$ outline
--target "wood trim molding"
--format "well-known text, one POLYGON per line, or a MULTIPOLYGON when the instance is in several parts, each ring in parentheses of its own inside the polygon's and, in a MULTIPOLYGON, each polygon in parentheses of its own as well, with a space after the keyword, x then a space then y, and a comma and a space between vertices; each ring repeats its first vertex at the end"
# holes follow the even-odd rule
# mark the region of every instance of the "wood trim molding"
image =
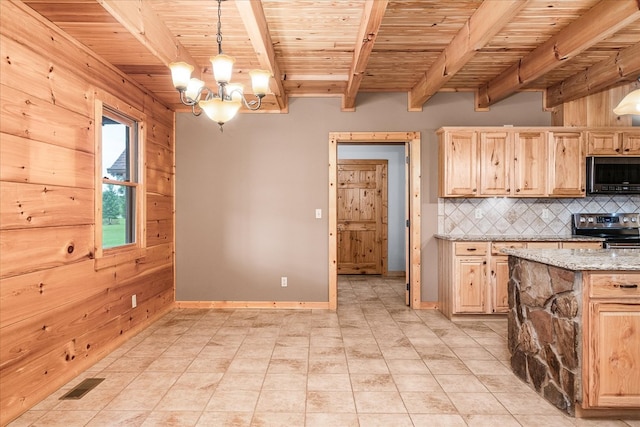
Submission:
POLYGON ((282 76, 275 56, 275 52, 262 5, 260 1, 234 1, 236 6, 257 56, 261 68, 270 71, 275 81, 275 90, 272 89, 279 109, 284 112, 287 108, 287 99, 282 80, 282 76))
POLYGON ((174 61, 183 61, 195 66, 193 77, 201 78, 201 70, 197 63, 194 59, 174 36, 153 10, 147 0, 133 1, 103 0, 97 0, 99 4, 153 55, 166 65, 174 61))
POLYGON ((421 157, 420 150, 421 140, 419 132, 330 132, 329 137, 329 207, 328 211, 329 233, 328 237, 329 241, 329 309, 337 310, 337 149, 338 143, 357 143, 372 144, 397 143, 408 144, 410 148, 410 161, 409 166, 410 172, 408 194, 410 198, 410 243, 410 292, 411 296, 410 307, 416 309, 421 308, 421 157))
POLYGON ((486 0, 478 8, 420 79, 411 89, 408 98, 408 111, 422 111, 422 106, 456 74, 483 47, 510 22, 515 15, 527 5, 528 1, 514 0, 486 0))
POLYGON ((637 0, 614 1, 602 0, 578 19, 574 21, 557 34, 525 56, 486 85, 481 86, 476 93, 476 109, 483 110, 505 98, 572 58, 621 29, 640 18, 640 5, 637 0))
POLYGON ((630 83, 635 82, 640 71, 640 43, 637 43, 598 63, 583 71, 571 76, 557 84, 548 88, 545 93, 545 108, 550 108, 606 90, 617 84, 630 83))
POLYGON ((300 309, 304 310, 313 309, 329 309, 329 302, 312 302, 290 301, 175 301, 176 308, 214 309, 229 308, 273 309, 300 309))
POLYGON ((345 93, 342 100, 342 111, 354 111, 356 98, 360 86, 369 61, 370 56, 374 46, 378 32, 388 4, 388 0, 366 0, 362 19, 355 45, 354 53, 346 89, 345 93))

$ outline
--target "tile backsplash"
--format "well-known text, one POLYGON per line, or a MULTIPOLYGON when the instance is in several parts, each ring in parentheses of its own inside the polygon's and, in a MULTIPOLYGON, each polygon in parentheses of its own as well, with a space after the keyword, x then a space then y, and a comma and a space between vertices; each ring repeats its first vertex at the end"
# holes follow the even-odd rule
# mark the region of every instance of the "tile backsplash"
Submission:
POLYGON ((438 233, 453 235, 571 235, 570 217, 574 213, 627 212, 640 212, 640 195, 621 196, 598 196, 582 198, 559 199, 547 198, 482 198, 438 199, 438 233))

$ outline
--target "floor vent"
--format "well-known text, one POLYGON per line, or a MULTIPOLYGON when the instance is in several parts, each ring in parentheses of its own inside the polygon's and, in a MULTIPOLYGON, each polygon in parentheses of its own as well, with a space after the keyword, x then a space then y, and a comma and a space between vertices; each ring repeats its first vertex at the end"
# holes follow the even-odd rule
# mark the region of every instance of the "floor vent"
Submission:
POLYGON ((58 400, 78 400, 82 398, 86 394, 102 382, 106 378, 87 378, 67 393, 58 400))

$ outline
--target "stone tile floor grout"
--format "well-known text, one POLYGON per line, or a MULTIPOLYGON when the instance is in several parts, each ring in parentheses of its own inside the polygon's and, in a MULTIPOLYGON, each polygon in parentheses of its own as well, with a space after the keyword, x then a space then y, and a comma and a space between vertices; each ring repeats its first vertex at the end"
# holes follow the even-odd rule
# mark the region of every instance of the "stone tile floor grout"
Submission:
POLYGON ((217 310, 175 309, 14 421, 9 426, 255 426, 496 426, 597 426, 640 427, 640 420, 573 419, 567 416, 545 401, 510 372, 506 343, 506 319, 494 319, 452 322, 434 310, 412 310, 404 305, 404 280, 374 276, 339 276, 338 311, 233 309, 217 310), (79 401, 59 400, 60 396, 89 376, 106 379, 79 401))

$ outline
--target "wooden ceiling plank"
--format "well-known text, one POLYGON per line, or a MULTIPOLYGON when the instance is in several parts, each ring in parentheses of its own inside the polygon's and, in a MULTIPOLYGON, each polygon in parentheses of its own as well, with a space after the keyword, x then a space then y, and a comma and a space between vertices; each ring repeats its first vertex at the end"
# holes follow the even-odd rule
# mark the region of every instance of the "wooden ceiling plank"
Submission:
POLYGON ((275 84, 272 88, 278 107, 282 110, 287 110, 287 101, 286 93, 283 86, 282 77, 276 58, 272 40, 269 31, 264 11, 260 0, 251 0, 249 1, 236 1, 234 2, 242 20, 256 54, 261 67, 272 74, 275 84))
POLYGON ((342 102, 342 111, 354 111, 356 98, 359 89, 371 55, 380 26, 388 5, 388 0, 366 0, 363 15, 361 20, 355 47, 346 90, 342 102))
POLYGON ((480 87, 476 95, 476 107, 480 110, 485 109, 508 96, 557 67, 561 66, 563 62, 577 55, 597 43, 603 40, 640 18, 640 2, 636 0, 622 0, 616 1, 602 0, 582 16, 575 20, 556 35, 548 40, 487 84, 480 87))
POLYGON ((481 49, 507 24, 525 7, 528 1, 514 0, 488 0, 482 3, 431 66, 409 92, 409 111, 422 111, 422 106, 458 72, 481 49))
POLYGON ((201 70, 197 67, 197 63, 174 36, 149 5, 148 0, 130 1, 108 0, 96 0, 100 5, 122 25, 146 48, 165 65, 175 61, 183 61, 196 66, 194 72, 194 77, 201 78, 201 70))
POLYGON ((605 60, 595 64, 587 69, 570 77, 559 83, 547 88, 545 99, 545 108, 550 108, 596 93, 603 91, 619 84, 635 81, 640 73, 640 42, 621 51, 605 60))

